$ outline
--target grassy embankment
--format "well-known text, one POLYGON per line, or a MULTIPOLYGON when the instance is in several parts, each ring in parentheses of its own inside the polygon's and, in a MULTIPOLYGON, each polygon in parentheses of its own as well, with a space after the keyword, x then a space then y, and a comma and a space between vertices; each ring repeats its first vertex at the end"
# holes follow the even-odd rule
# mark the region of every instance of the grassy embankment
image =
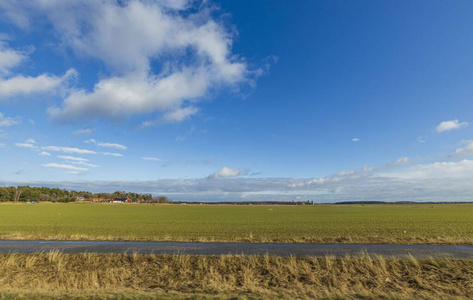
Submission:
POLYGON ((62 254, 58 252, 33 254, 0 254, 0 298, 35 298, 60 297, 101 298, 216 298, 290 298, 371 299, 375 298, 390 299, 467 299, 473 297, 473 260, 443 260, 389 259, 368 256, 339 258, 333 257, 319 257, 299 258, 291 257, 219 256, 156 255, 78 254, 62 254))
POLYGON ((186 205, 88 204, 41 204, 31 205, 6 203, 0 205, 0 239, 54 239, 77 240, 83 239, 100 240, 143 240, 166 241, 223 241, 246 242, 361 243, 427 243, 450 244, 473 244, 473 204, 437 205, 345 205, 286 206, 186 205))

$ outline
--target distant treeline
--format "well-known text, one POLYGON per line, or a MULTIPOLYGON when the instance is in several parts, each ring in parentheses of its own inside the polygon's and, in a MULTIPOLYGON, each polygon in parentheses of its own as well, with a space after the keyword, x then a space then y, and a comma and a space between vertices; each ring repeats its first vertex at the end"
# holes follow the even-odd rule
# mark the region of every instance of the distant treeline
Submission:
POLYGON ((166 196, 156 196, 154 197, 150 194, 143 194, 120 191, 118 191, 111 193, 93 193, 86 191, 72 191, 56 188, 21 186, 9 186, 7 187, 0 187, 0 202, 5 202, 9 201, 18 202, 44 201, 59 202, 73 202, 78 200, 87 201, 91 201, 94 199, 100 199, 104 201, 120 198, 121 199, 126 198, 131 200, 131 202, 152 203, 167 203, 171 202, 166 196))
POLYGON ((310 200, 306 200, 308 201, 223 201, 213 202, 215 201, 209 202, 205 201, 201 202, 192 201, 176 201, 172 203, 177 204, 200 204, 223 205, 314 205, 314 202, 310 200))

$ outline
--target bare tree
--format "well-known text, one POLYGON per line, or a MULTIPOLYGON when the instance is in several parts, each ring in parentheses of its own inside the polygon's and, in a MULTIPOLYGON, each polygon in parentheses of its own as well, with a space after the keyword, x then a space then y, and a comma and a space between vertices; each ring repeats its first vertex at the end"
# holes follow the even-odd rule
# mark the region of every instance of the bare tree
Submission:
POLYGON ((22 191, 19 187, 17 187, 15 193, 14 202, 18 202, 20 198, 22 191))

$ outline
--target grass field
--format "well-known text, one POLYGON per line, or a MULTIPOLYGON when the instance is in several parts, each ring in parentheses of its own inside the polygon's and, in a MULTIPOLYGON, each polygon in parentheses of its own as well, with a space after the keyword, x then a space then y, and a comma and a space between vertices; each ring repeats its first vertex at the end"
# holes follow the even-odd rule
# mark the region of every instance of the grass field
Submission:
POLYGON ((378 243, 420 243, 473 244, 473 204, 437 205, 364 205, 269 206, 165 205, 112 204, 41 204, 31 205, 6 203, 0 205, 0 239, 80 239, 125 240, 222 241, 277 242, 333 242, 378 243))
POLYGON ((471 299, 473 295, 473 260, 443 260, 387 259, 379 257, 311 257, 301 258, 289 257, 219 256, 156 255, 78 254, 64 254, 54 252, 34 254, 0 254, 0 298, 45 299, 49 298, 74 299, 164 299, 368 299, 471 299))

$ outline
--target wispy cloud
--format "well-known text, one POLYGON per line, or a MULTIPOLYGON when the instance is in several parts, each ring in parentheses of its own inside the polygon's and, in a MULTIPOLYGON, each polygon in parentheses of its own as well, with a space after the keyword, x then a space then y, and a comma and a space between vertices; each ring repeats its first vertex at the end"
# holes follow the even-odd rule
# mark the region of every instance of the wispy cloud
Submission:
POLYGON ((115 143, 106 143, 97 141, 94 139, 89 139, 84 142, 89 143, 91 143, 96 145, 100 147, 112 148, 120 150, 126 150, 127 148, 127 147, 121 144, 115 143))
POLYGON ((67 171, 64 173, 68 174, 75 175, 81 174, 81 172, 77 171, 67 171))
POLYGON ((37 147, 33 144, 27 143, 15 143, 14 145, 21 148, 28 148, 32 149, 37 147))
POLYGON ((73 164, 82 165, 89 167, 97 168, 101 166, 98 165, 89 163, 82 161, 76 161, 72 162, 73 164))
POLYGON ((85 128, 77 130, 74 133, 74 135, 78 136, 85 135, 91 135, 95 133, 95 130, 90 128, 85 128))
POLYGON ((160 158, 154 157, 141 157, 141 159, 148 161, 166 162, 168 161, 160 158))
POLYGON ((60 156, 57 156, 58 158, 66 160, 77 161, 86 162, 90 160, 87 159, 79 157, 67 156, 58 155, 60 156))
POLYGON ((467 127, 469 123, 465 122, 461 122, 457 119, 454 120, 448 121, 444 121, 439 124, 436 128, 436 131, 439 133, 447 131, 456 130, 467 127))
POLYGON ((360 139, 355 137, 356 138, 352 138, 353 143, 354 142, 356 142, 360 141, 360 139))
POLYGON ((42 150, 48 151, 59 152, 63 152, 71 154, 97 154, 97 152, 85 149, 75 148, 71 147, 51 146, 44 146, 46 147, 42 147, 42 150))
POLYGON ((107 156, 122 157, 123 157, 123 154, 118 153, 106 152, 102 152, 103 155, 107 156))
POLYGON ((47 164, 43 164, 44 167, 55 168, 71 170, 80 171, 87 171, 88 169, 86 168, 78 167, 71 165, 63 164, 53 163, 49 163, 47 164))
POLYGON ((17 125, 21 123, 21 118, 19 117, 11 118, 13 117, 7 117, 0 113, 0 127, 9 127, 15 125, 17 125))
POLYGON ((38 154, 41 156, 51 156, 51 154, 45 151, 42 151, 38 154))

